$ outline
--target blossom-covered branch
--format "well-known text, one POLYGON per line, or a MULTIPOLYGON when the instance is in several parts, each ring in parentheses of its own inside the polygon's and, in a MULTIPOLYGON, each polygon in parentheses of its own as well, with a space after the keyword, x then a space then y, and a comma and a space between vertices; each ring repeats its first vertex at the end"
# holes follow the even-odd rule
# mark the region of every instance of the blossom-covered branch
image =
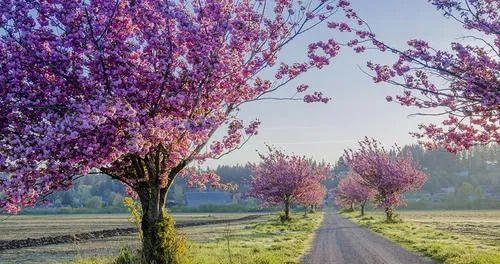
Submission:
MULTIPOLYGON (((255 134, 259 122, 250 123, 245 129, 237 117, 238 105, 262 97, 286 85, 308 70, 321 68, 337 55, 337 43, 328 39, 309 45, 306 60, 286 64, 279 60, 279 53, 290 42, 327 19, 339 9, 337 1, 233 1, 229 0, 181 1, 107 1, 101 0, 77 2, 59 1, 1 1, 0 6, 0 160, 0 170, 8 174, 0 180, 3 195, 0 205, 6 212, 17 213, 22 206, 31 206, 43 193, 70 188, 74 175, 85 174, 95 167, 141 192, 148 186, 166 190, 176 174, 193 161, 216 157, 239 146, 242 136, 255 134), (228 124, 228 134, 204 152, 207 143, 221 125, 228 124), (260 76, 264 71, 275 72, 275 78, 265 79, 260 76)), ((318 92, 303 96, 305 102, 327 102, 328 98, 318 92)), ((304 94, 306 85, 300 85, 299 92, 304 94)))
POLYGON ((500 33, 500 2, 487 0, 429 0, 430 3, 447 17, 461 24, 466 31, 468 36, 450 44, 450 50, 440 50, 432 47, 427 41, 419 39, 408 40, 408 49, 400 49, 392 46, 377 38, 368 25, 346 2, 344 12, 351 22, 329 23, 330 27, 354 36, 352 40, 345 44, 359 53, 372 49, 395 54, 397 58, 393 64, 383 64, 368 62, 367 67, 372 72, 371 76, 376 83, 385 82, 403 88, 403 93, 396 96, 386 96, 387 101, 395 101, 404 106, 411 106, 426 110, 438 109, 432 113, 426 111, 423 115, 442 115, 447 118, 440 124, 423 124, 419 126, 421 132, 411 133, 429 148, 444 147, 453 153, 480 144, 487 144, 491 142, 500 142, 500 33))

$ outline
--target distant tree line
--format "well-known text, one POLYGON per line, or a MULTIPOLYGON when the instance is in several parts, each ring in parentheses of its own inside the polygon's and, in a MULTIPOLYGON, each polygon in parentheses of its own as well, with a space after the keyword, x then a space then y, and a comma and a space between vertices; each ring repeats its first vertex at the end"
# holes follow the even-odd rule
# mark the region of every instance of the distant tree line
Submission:
POLYGON ((90 177, 82 177, 75 181, 73 188, 67 191, 59 192, 54 193, 48 196, 45 202, 38 205, 38 208, 82 208, 97 211, 100 209, 108 209, 108 211, 124 211, 123 201, 125 193, 125 189, 122 184, 103 175, 102 176, 90 177))
MULTIPOLYGON (((435 207, 453 209, 494 208, 494 201, 487 199, 484 187, 488 186, 488 191, 495 193, 500 196, 500 147, 496 144, 486 146, 479 146, 455 155, 443 150, 428 151, 417 145, 404 146, 401 151, 412 154, 414 160, 429 177, 418 196, 422 193, 427 193, 431 195, 435 195, 443 192, 443 188, 453 187, 454 190, 447 194, 439 201, 421 199, 417 202, 410 198, 408 208, 415 209, 427 209, 435 207)), ((48 203, 37 207, 62 208, 82 208, 99 210, 124 211, 123 200, 125 194, 124 187, 121 183, 104 176, 82 177, 75 182, 73 188, 67 191, 54 193, 48 196, 48 203)), ((248 191, 251 171, 248 165, 219 165, 215 170, 220 177, 222 182, 234 183, 238 185, 235 195, 243 198, 248 191)), ((177 178, 167 199, 181 205, 184 201, 185 192, 190 190, 184 180, 177 178)), ((335 162, 332 170, 334 175, 342 175, 348 172, 348 166, 342 156, 335 162)), ((325 182, 326 188, 331 190, 337 186, 340 177, 330 177, 325 182)))
MULTIPOLYGON (((416 145, 406 146, 403 150, 411 153, 415 161, 419 163, 424 170, 431 176, 422 189, 432 194, 440 191, 441 188, 452 187, 458 188, 464 183, 469 183, 474 187, 484 185, 500 187, 500 148, 498 144, 475 147, 467 151, 462 152, 457 155, 452 154, 444 150, 426 151, 420 146, 416 145)), ((500 188, 496 190, 500 193, 500 188)))
MULTIPOLYGON (((28 208, 25 213, 48 212, 94 212, 126 212, 123 201, 125 195, 125 187, 121 183, 103 175, 103 176, 82 177, 75 181, 72 188, 67 191, 57 192, 47 196, 46 201, 38 204, 36 208, 32 209, 28 208)), ((217 174, 220 175, 223 182, 238 184, 238 188, 233 195, 243 197, 248 188, 248 180, 250 177, 250 170, 247 166, 239 165, 233 166, 219 166, 216 170, 217 174)), ((181 208, 185 198, 186 191, 195 191, 195 188, 188 188, 186 181, 180 178, 175 180, 168 195, 167 200, 173 204, 169 205, 175 210, 186 211, 206 210, 210 207, 183 209, 181 208)), ((216 211, 233 210, 240 211, 257 210, 256 206, 250 206, 246 204, 242 206, 232 205, 227 208, 221 206, 217 207, 216 211)), ((206 191, 215 191, 215 189, 208 187, 206 191)))

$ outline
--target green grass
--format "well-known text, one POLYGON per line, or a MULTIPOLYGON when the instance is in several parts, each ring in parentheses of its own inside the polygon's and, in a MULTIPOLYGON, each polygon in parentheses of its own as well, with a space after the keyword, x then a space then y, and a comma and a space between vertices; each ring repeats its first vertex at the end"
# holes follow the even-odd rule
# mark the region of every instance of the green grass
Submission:
MULTIPOLYGON (((193 264, 222 264, 226 263, 251 264, 268 264, 299 263, 299 259, 310 246, 314 232, 319 226, 323 217, 323 213, 314 213, 305 217, 297 215, 289 222, 281 223, 276 215, 265 216, 257 221, 227 225, 213 225, 190 228, 182 230, 189 240, 188 250, 189 256, 193 264)), ((100 259, 96 258, 76 259, 72 264, 112 264, 113 260, 109 258, 100 259)))
POLYGON ((188 232, 188 238, 193 236, 192 232, 198 232, 199 238, 190 245, 189 251, 195 263, 217 264, 228 263, 268 264, 299 263, 299 258, 310 246, 312 239, 312 234, 319 226, 323 217, 323 213, 314 213, 305 217, 297 215, 291 222, 282 224, 278 221, 277 216, 270 216, 260 222, 247 224, 228 226, 221 226, 216 228, 204 227, 200 230, 190 230, 191 236, 188 232))
POLYGON ((361 225, 369 228, 410 250, 419 252, 445 264, 500 264, 500 211, 408 211, 399 213, 403 222, 390 224, 384 222, 384 215, 379 212, 368 212, 364 217, 360 217, 358 212, 342 214, 361 225))

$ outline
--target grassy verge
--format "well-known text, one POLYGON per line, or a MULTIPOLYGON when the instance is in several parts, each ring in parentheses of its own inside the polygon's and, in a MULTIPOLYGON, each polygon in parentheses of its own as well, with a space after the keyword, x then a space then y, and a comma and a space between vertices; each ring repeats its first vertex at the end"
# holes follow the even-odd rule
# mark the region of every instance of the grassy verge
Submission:
MULTIPOLYGON (((342 214, 362 226, 367 227, 376 232, 399 244, 405 248, 414 251, 419 252, 445 264, 500 264, 500 239, 497 237, 479 236, 482 230, 480 218, 474 219, 472 215, 467 222, 463 223, 457 222, 457 218, 452 215, 447 219, 442 217, 437 221, 425 221, 426 214, 413 216, 416 218, 410 220, 406 219, 400 223, 389 224, 384 222, 384 216, 379 213, 371 213, 364 217, 360 217, 358 212, 344 213, 342 214), (461 225, 469 227, 463 230, 452 228, 461 225), (446 224, 451 228, 443 228, 446 224)), ((493 228, 490 232, 496 232, 493 228)))
MULTIPOLYGON (((271 216, 267 219, 261 222, 238 226, 229 227, 229 231, 212 238, 207 241, 200 241, 192 244, 190 250, 195 263, 205 263, 209 264, 222 263, 246 263, 250 264, 279 263, 298 263, 301 255, 308 249, 312 239, 312 234, 319 226, 323 217, 323 213, 314 213, 305 217, 297 215, 292 221, 283 224, 278 221, 277 216, 271 216)), ((212 230, 219 234, 217 230, 212 230)))
MULTIPOLYGON (((268 264, 299 263, 299 259, 309 248, 312 241, 314 231, 318 228, 323 218, 323 213, 313 213, 305 217, 298 214, 289 222, 285 223, 280 222, 277 215, 262 216, 258 221, 238 223, 204 226, 183 229, 182 232, 188 237, 189 245, 188 254, 193 264, 222 264, 226 263, 251 264, 268 264)), ((114 263, 112 258, 75 259, 71 264, 110 264, 114 263)))

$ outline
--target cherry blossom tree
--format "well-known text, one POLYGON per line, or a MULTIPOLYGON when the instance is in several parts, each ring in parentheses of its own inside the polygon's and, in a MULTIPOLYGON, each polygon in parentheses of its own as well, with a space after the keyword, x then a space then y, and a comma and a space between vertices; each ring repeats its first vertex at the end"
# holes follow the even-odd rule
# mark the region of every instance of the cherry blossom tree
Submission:
POLYGON ((367 66, 373 79, 377 83, 385 82, 403 88, 403 93, 394 97, 386 96, 387 101, 395 101, 404 106, 416 107, 423 110, 419 115, 443 116, 444 120, 439 124, 423 124, 419 126, 421 132, 411 133, 429 148, 443 147, 454 153, 479 144, 487 144, 493 142, 500 143, 500 63, 500 1, 484 0, 429 0, 429 2, 447 18, 463 26, 465 36, 451 43, 449 50, 442 50, 432 47, 426 40, 414 39, 407 42, 408 48, 402 49, 391 46, 376 37, 366 22, 357 15, 355 11, 346 4, 343 9, 351 23, 330 23, 329 26, 343 32, 354 34, 356 38, 342 44, 353 48, 356 52, 361 53, 369 49, 374 49, 395 54, 397 58, 393 64, 388 65, 368 62, 367 66))
POLYGON ((346 209, 354 210, 354 206, 360 205, 360 212, 362 216, 364 216, 366 203, 373 199, 375 195, 376 191, 373 189, 361 183, 364 181, 357 174, 350 170, 340 181, 334 192, 334 198, 337 204, 346 209))
POLYGON ((322 194, 324 197, 324 189, 320 186, 322 181, 324 181, 330 169, 329 165, 321 163, 317 163, 303 156, 291 155, 287 155, 279 150, 269 147, 269 155, 260 154, 262 161, 258 164, 250 164, 252 175, 250 185, 249 195, 260 200, 264 206, 283 205, 284 211, 284 215, 282 219, 286 221, 290 219, 290 206, 295 203, 313 203, 318 202, 322 194))
POLYGON ((308 207, 312 213, 315 209, 315 208, 323 204, 326 194, 326 189, 322 182, 318 180, 318 182, 312 184, 304 194, 300 197, 299 198, 297 203, 303 206, 305 211, 304 210, 305 216, 307 213, 308 207))
MULTIPOLYGON (((123 183, 136 193, 142 206, 143 262, 165 263, 158 228, 164 217, 165 198, 175 177, 196 175, 195 182, 217 180, 212 173, 185 173, 184 169, 193 162, 219 157, 239 147, 257 132, 259 121, 245 123, 237 118, 238 107, 247 102, 274 99, 286 99, 326 103, 329 99, 319 92, 304 95, 301 99, 296 96, 277 98, 271 94, 311 69, 318 69, 328 64, 338 54, 339 46, 332 38, 310 43, 303 60, 287 63, 281 62, 278 55, 289 43, 331 17, 343 5, 342 1, 328 0, 293 1, 281 0, 271 2, 261 1, 207 0, 195 1, 173 0, 129 0, 54 1, 0 0, 0 133, 0 171, 7 175, 0 177, 0 206, 7 213, 17 213, 23 206, 32 206, 46 194, 70 188, 74 179, 95 171, 106 174, 123 183), (218 139, 212 137, 220 127, 227 128, 227 134, 218 139)), ((309 86, 301 84, 294 93, 303 94, 309 86)))
POLYGON ((359 175, 359 183, 376 191, 375 201, 379 208, 384 208, 388 222, 394 221, 394 208, 405 203, 403 195, 408 192, 417 190, 421 188, 427 179, 426 174, 417 169, 410 155, 402 153, 399 149, 395 147, 389 150, 382 147, 376 140, 366 138, 359 142, 359 149, 355 150, 346 150, 345 157, 353 172, 359 175))

